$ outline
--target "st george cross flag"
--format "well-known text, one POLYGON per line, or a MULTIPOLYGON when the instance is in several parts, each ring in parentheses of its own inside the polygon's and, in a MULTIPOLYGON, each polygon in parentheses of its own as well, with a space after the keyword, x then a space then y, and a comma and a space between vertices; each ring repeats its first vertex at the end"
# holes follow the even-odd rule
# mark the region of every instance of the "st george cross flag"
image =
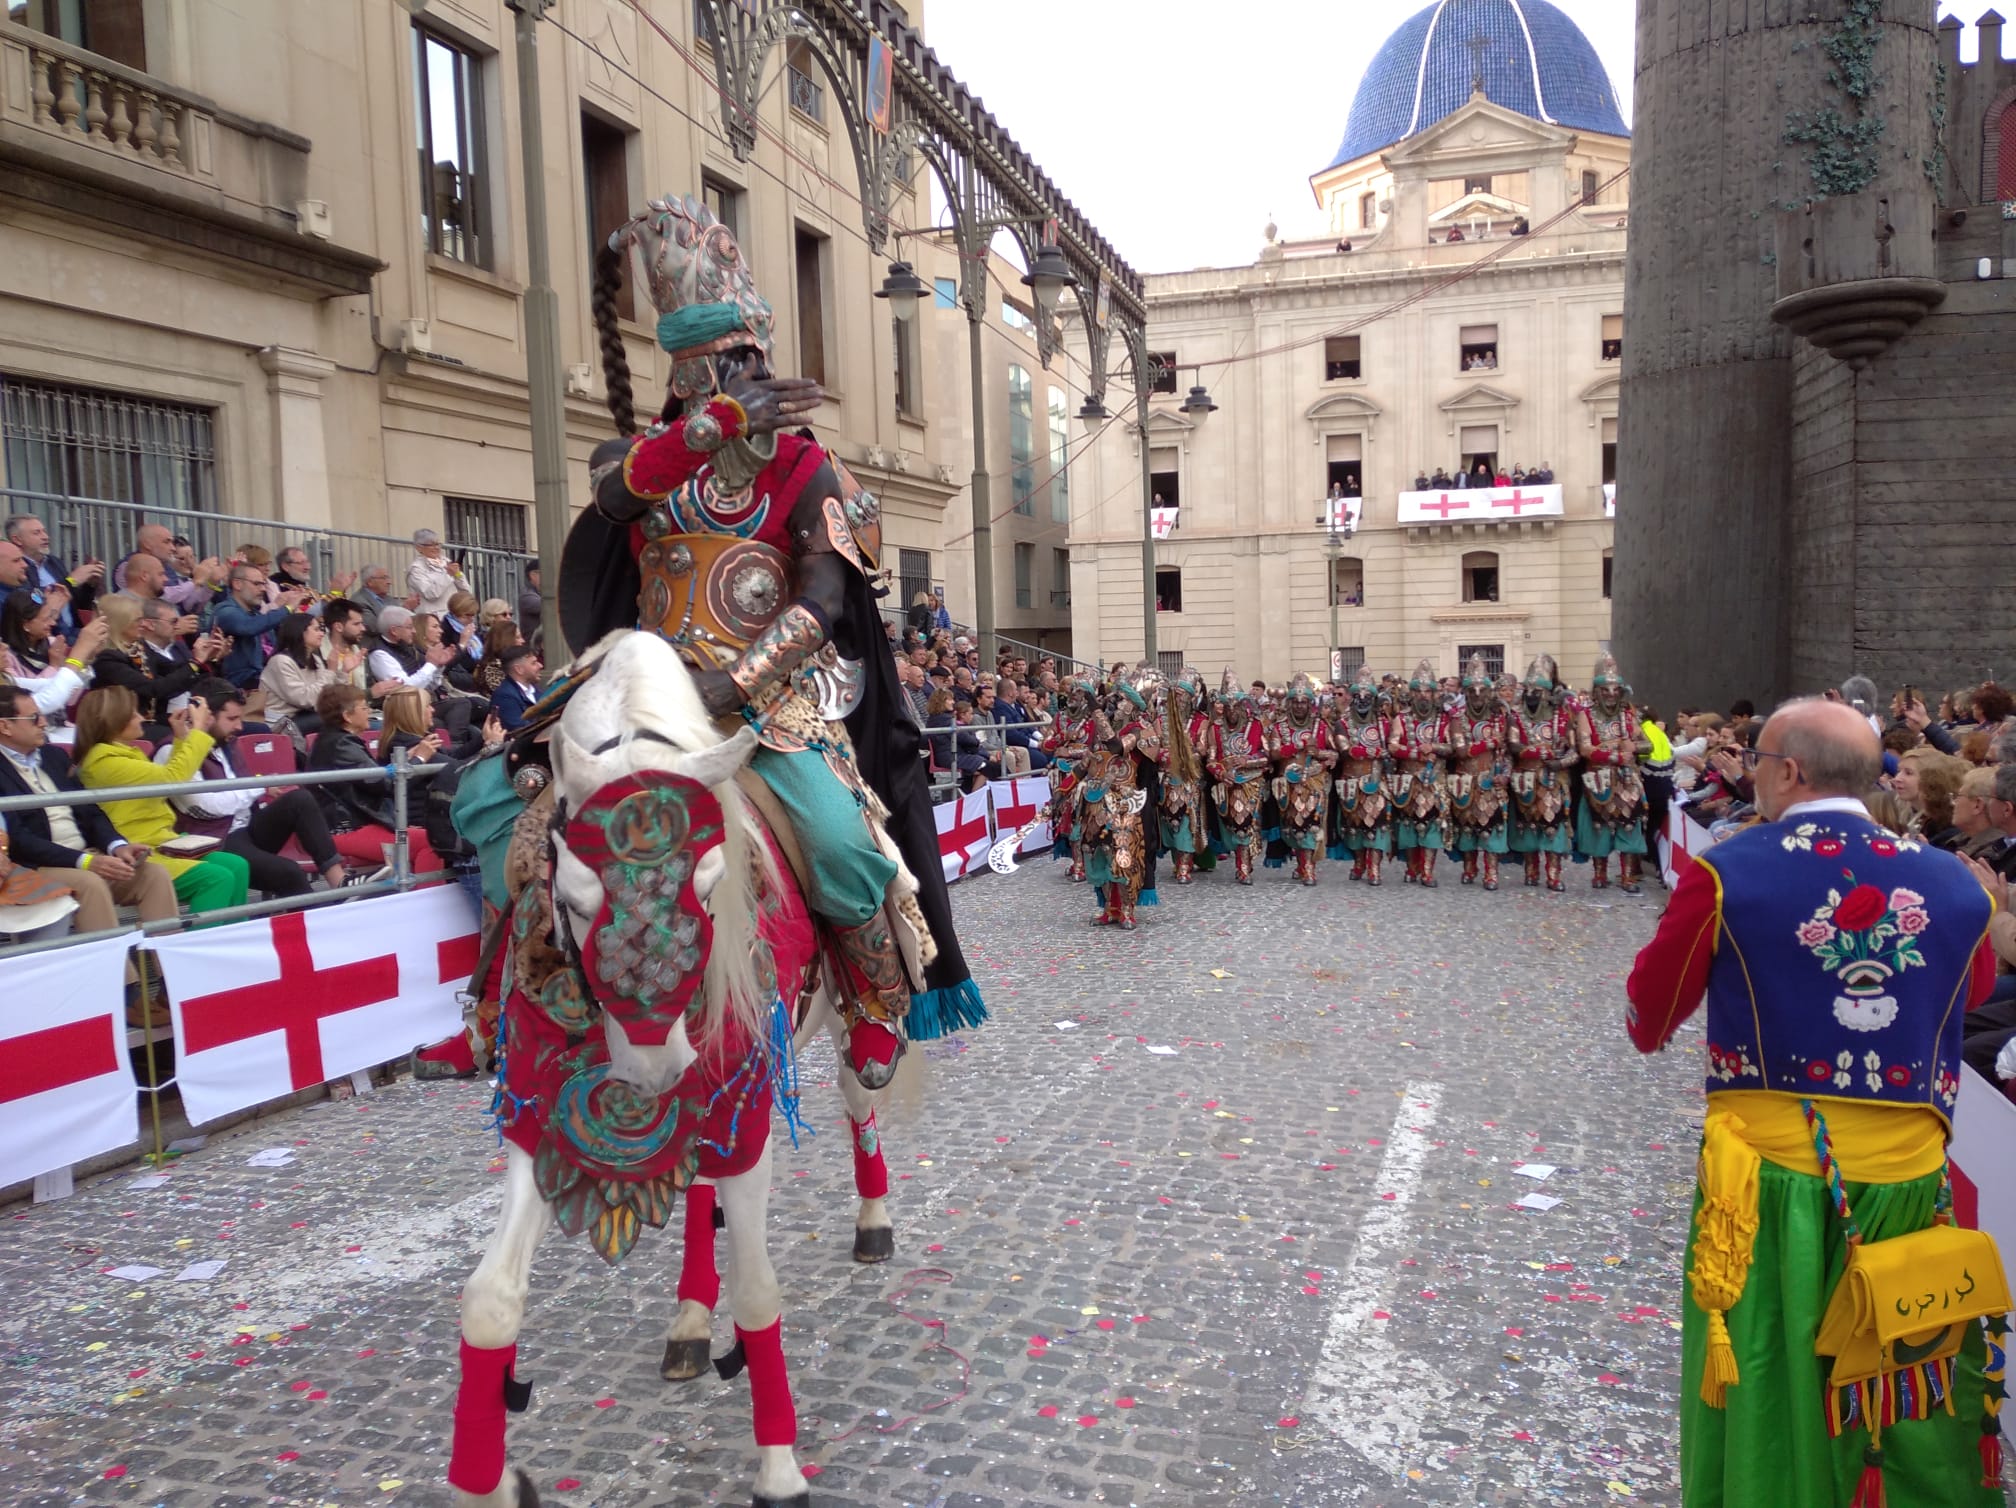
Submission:
POLYGON ((987 788, 935 805, 934 812, 944 877, 949 884, 967 873, 977 864, 984 867, 993 836, 989 824, 989 798, 987 788))
POLYGON ((7 965, 7 1009, 0 1017, 0 1185, 16 1183, 138 1141, 139 1134, 137 1087, 125 1043, 124 964, 132 937, 113 937, 13 959, 7 965))
MULTIPOLYGON (((994 813, 995 834, 997 843, 1035 820, 1051 798, 1047 778, 1025 776, 990 783, 988 790, 994 813)), ((1041 821, 1021 842, 1015 851, 1019 855, 1048 848, 1052 842, 1050 823, 1041 821)))
POLYGON ((1151 524, 1153 537, 1159 540, 1169 538, 1178 526, 1180 508, 1175 506, 1166 506, 1151 508, 1151 524))
POLYGON ((446 886, 243 922, 162 938, 156 945, 171 1004, 179 1053, 178 1084, 192 1125, 383 1063, 456 1031, 462 1022, 456 995, 475 965, 478 923, 471 901, 458 885, 446 886))

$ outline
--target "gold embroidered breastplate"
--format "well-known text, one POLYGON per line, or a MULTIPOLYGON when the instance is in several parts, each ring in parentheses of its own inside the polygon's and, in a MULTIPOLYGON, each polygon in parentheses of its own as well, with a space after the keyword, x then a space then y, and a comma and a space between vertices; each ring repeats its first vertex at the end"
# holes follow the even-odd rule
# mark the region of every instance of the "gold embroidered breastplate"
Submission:
POLYGON ((641 625, 659 630, 695 667, 726 670, 791 600, 794 574, 791 558, 767 542, 725 534, 667 534, 649 539, 639 557, 641 625))

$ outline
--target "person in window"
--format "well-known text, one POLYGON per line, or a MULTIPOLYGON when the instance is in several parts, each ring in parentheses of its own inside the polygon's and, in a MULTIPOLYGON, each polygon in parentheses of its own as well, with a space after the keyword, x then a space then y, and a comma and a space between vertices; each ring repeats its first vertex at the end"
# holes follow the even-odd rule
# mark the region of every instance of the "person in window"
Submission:
POLYGON ((1448 489, 1452 484, 1452 480, 1448 472, 1444 467, 1438 466, 1432 476, 1421 490, 1434 489, 1448 489))
POLYGON ((1460 225, 1451 225, 1446 238, 1446 244, 1457 244, 1463 242, 1465 238, 1460 225))
MULTIPOLYGON (((217 676, 197 680, 190 695, 210 709, 213 748, 203 761, 189 795, 174 797, 180 831, 221 838, 225 849, 247 862, 251 886, 269 898, 308 894, 311 882, 297 862, 281 855, 290 841, 298 842, 331 890, 343 886, 346 872, 314 794, 303 786, 273 797, 261 790, 209 790, 203 783, 238 778, 230 751, 244 724, 244 692, 217 676)), ((156 752, 156 764, 172 761, 175 750, 167 747, 156 752)))
POLYGON ((1335 249, 1338 254, 1347 254, 1353 251, 1353 246, 1348 237, 1338 240, 1335 249))
POLYGON ((1459 468, 1449 485, 1455 490, 1467 490, 1471 485, 1471 474, 1467 470, 1459 468))
POLYGON ((1511 485, 1522 486, 1527 484, 1529 478, 1522 465, 1515 464, 1510 474, 1511 485))
POLYGON ((1472 476, 1471 485, 1478 488, 1489 488, 1493 486, 1495 474, 1487 461, 1479 459, 1472 476))
MULTIPOLYGON (((213 718, 208 704, 194 699, 168 716, 172 746, 168 760, 157 766, 142 745, 144 736, 139 699, 130 688, 113 684, 89 691, 77 707, 77 772, 85 787, 93 790, 194 781, 216 744, 209 730, 213 718)), ((154 796, 106 801, 103 811, 123 838, 169 872, 177 899, 197 914, 244 905, 251 871, 245 858, 219 847, 195 859, 161 856, 157 849, 177 836, 175 811, 168 801, 154 796)))
POLYGON ((1425 491, 1430 489, 1431 481, 1427 474, 1421 473, 1415 478, 1413 491, 1425 491))
MULTIPOLYGON (((388 777, 370 781, 312 786, 340 856, 361 865, 389 866, 389 851, 394 842, 392 783, 388 777)), ((351 685, 337 684, 324 689, 315 708, 323 724, 307 763, 310 770, 384 769, 365 740, 370 731, 370 705, 363 691, 351 685)), ((407 827, 410 873, 426 875, 442 867, 421 826, 407 827)), ((416 741, 409 755, 417 762, 429 762, 442 746, 439 734, 429 734, 416 741)), ((382 867, 371 877, 384 878, 390 870, 382 867)))
POLYGON ((1510 475, 1501 469, 1493 474, 1492 485, 1499 487, 1507 487, 1513 484, 1510 475))
POLYGON ((492 698, 493 713, 506 731, 515 730, 524 722, 526 712, 539 699, 541 692, 539 679, 544 667, 540 659, 529 647, 521 645, 504 652, 500 658, 506 677, 492 698))
POLYGON ((1346 476, 1343 485, 1343 496, 1347 498, 1357 498, 1361 496, 1361 489, 1358 477, 1354 472, 1346 476))
POLYGON ((1514 237, 1523 237, 1530 234, 1530 226, 1528 218, 1520 215, 1515 221, 1510 234, 1514 237))
POLYGON ((415 531, 413 540, 417 555, 407 570, 407 582, 411 594, 419 599, 416 610, 439 616, 447 611, 450 599, 455 593, 467 590, 466 578, 459 563, 447 557, 439 535, 435 530, 423 528, 415 531))

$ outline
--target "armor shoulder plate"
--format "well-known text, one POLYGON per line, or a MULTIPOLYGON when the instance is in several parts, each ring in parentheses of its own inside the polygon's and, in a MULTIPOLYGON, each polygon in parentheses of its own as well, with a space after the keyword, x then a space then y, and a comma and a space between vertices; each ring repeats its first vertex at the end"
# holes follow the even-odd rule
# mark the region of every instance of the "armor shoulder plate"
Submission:
POLYGON ((838 497, 826 499, 824 509, 829 537, 836 551, 852 560, 868 575, 879 569, 882 550, 882 526, 880 501, 855 478, 843 462, 828 453, 838 484, 838 497))

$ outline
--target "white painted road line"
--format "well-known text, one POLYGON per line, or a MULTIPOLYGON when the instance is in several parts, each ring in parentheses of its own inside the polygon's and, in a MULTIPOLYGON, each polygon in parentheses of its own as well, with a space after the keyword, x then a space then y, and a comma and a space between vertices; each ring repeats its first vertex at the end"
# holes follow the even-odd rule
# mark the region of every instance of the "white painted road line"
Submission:
POLYGON ((1416 1464, 1423 1423, 1447 1418, 1456 1385, 1434 1365, 1404 1355, 1392 1339, 1388 1322, 1372 1318, 1390 1299, 1394 1260, 1409 1243, 1409 1211, 1418 1191, 1445 1089, 1440 1083, 1416 1082, 1407 1084, 1373 1186, 1351 1259, 1337 1279, 1325 1338, 1303 1411, 1334 1438, 1358 1451, 1372 1465, 1397 1475, 1416 1464))

